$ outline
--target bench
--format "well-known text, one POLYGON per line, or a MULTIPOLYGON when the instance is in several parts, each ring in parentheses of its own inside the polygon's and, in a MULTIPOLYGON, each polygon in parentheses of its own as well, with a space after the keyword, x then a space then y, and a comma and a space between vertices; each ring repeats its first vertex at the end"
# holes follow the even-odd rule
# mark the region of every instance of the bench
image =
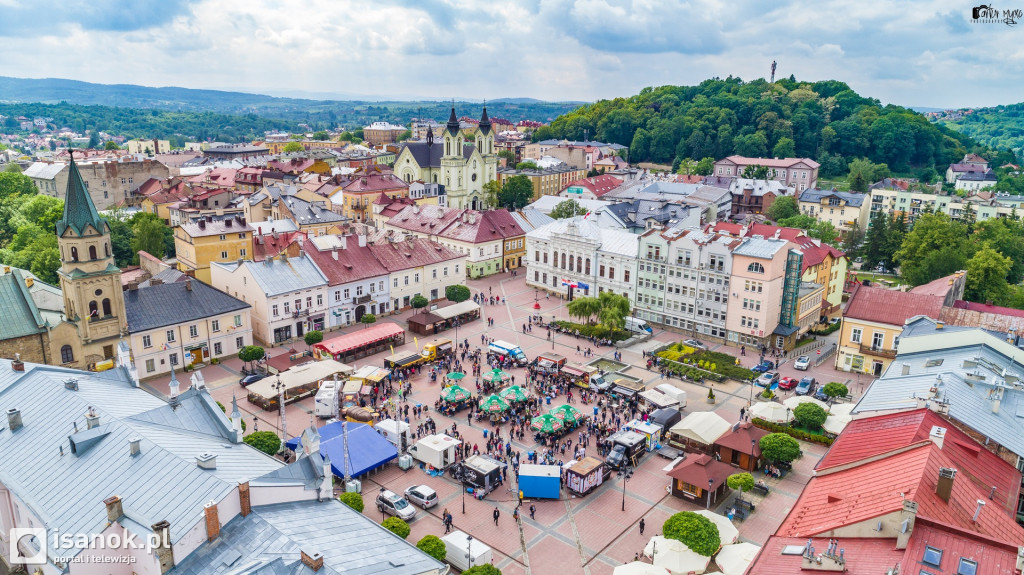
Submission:
POLYGON ((767 485, 763 485, 755 484, 751 491, 756 492, 766 496, 770 493, 770 489, 767 485))
POLYGON ((737 497, 732 505, 738 510, 742 509, 747 512, 751 512, 755 511, 756 507, 752 502, 745 500, 741 498, 737 497))
POLYGON ((741 521, 745 520, 749 512, 744 508, 738 506, 733 508, 732 509, 734 519, 740 520, 741 521))

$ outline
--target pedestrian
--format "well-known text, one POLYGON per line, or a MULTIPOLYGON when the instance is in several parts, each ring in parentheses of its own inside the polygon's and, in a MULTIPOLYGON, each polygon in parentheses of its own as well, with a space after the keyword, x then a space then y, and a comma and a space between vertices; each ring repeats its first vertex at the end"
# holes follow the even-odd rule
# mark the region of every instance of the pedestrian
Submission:
POLYGON ((643 518, 642 517, 639 523, 639 529, 640 535, 643 535, 645 527, 645 522, 643 518))
POLYGON ((493 518, 495 526, 497 527, 500 514, 500 512, 497 506, 495 506, 493 513, 493 518))
POLYGON ((529 511, 531 520, 535 519, 535 514, 536 508, 534 504, 530 504, 529 511))
POLYGON ((746 409, 745 407, 741 407, 740 414, 740 418, 742 422, 745 419, 746 409))

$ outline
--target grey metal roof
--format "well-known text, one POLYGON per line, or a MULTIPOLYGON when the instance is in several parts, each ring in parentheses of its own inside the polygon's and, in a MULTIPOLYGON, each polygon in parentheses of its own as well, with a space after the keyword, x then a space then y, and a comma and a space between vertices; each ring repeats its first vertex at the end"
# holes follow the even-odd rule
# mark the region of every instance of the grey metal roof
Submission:
POLYGON ((528 207, 519 211, 510 213, 520 227, 526 232, 531 231, 536 228, 554 221, 555 220, 545 213, 533 208, 528 207))
POLYGON ((288 209, 298 222, 299 225, 312 225, 348 221, 349 218, 327 209, 324 202, 309 202, 297 197, 289 197, 284 200, 288 209))
MULTIPOLYGON (((266 259, 261 262, 244 261, 241 265, 246 268, 268 297, 327 285, 327 279, 309 257, 291 257, 284 261, 277 259, 266 259)), ((215 265, 228 266, 214 262, 215 265)), ((235 266, 239 264, 229 264, 235 266)))
POLYGON ((865 198, 870 196, 868 194, 830 190, 823 190, 815 188, 803 190, 799 197, 799 201, 818 203, 824 198, 833 197, 839 198, 845 201, 847 206, 858 207, 862 205, 865 198))
POLYGON ((35 162, 23 171, 23 175, 32 178, 53 180, 67 165, 63 163, 39 162, 35 162))
POLYGON ((244 302, 199 281, 188 281, 154 285, 124 292, 125 303, 129 332, 136 333, 146 331, 160 327, 208 318, 249 308, 250 304, 244 302))
MULTIPOLYGON (((404 148, 408 149, 414 161, 422 168, 439 168, 442 160, 444 149, 443 141, 436 141, 429 145, 425 142, 409 142, 403 145, 404 148)), ((469 159, 476 147, 472 145, 465 145, 463 149, 463 159, 469 159)))
POLYGON ((549 224, 540 227, 528 233, 527 238, 536 240, 551 241, 559 236, 572 235, 587 238, 597 243, 597 248, 601 251, 629 257, 636 257, 639 249, 638 236, 626 231, 604 228, 590 218, 581 216, 571 218, 556 220, 549 224))
POLYGON ((733 254, 764 259, 772 259, 776 253, 787 245, 788 241, 779 239, 755 238, 744 238, 744 243, 733 250, 733 254))
POLYGON ((445 571, 446 566, 380 526, 375 521, 351 509, 335 498, 321 502, 309 501, 255 507, 247 517, 238 516, 222 527, 219 538, 213 543, 205 544, 174 568, 174 573, 183 575, 254 574, 313 574, 312 570, 301 564, 300 551, 322 554, 325 562, 319 574, 336 575, 415 575, 445 571))
POLYGON ((174 268, 169 268, 158 273, 151 278, 139 283, 139 288, 143 288, 152 286, 154 280, 159 280, 159 282, 168 284, 187 280, 188 276, 174 268))

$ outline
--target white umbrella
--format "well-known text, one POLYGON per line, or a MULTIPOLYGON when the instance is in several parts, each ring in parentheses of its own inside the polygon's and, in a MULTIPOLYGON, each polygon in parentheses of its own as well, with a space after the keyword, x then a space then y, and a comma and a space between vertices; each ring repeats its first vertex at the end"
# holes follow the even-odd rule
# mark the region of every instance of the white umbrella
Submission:
POLYGON ((828 407, 826 403, 809 396, 795 396, 786 399, 783 403, 784 406, 790 409, 794 409, 799 405, 803 403, 812 403, 817 405, 827 411, 828 407))
POLYGON ((828 415, 822 425, 822 429, 827 432, 832 434, 839 435, 852 420, 852 416, 849 414, 828 415))
POLYGON ((669 539, 661 535, 654 535, 645 547, 643 553, 644 557, 653 557, 656 550, 658 552, 671 549, 688 549, 686 545, 680 541, 675 539, 669 539))
POLYGON ((718 529, 721 542, 724 545, 735 543, 738 539, 738 530, 732 522, 725 516, 706 510, 697 510, 696 513, 705 517, 713 522, 718 529))
POLYGON ((852 416, 852 411, 855 406, 855 403, 837 403, 839 404, 834 404, 828 409, 829 415, 843 415, 852 416))
POLYGON ((755 403, 751 406, 750 411, 751 417, 756 418, 775 423, 786 423, 793 420, 793 416, 788 411, 785 405, 771 401, 769 402, 761 402, 755 403))
POLYGON ((626 564, 615 567, 613 571, 613 575, 669 575, 668 569, 643 562, 634 561, 626 564))
POLYGON ((653 565, 668 569, 672 574, 679 575, 685 575, 690 574, 699 575, 704 573, 710 561, 710 557, 706 557, 684 547, 683 550, 675 549, 663 550, 659 548, 657 549, 653 559, 653 565))
POLYGON ((744 575, 752 562, 760 550, 760 547, 755 544, 744 542, 724 546, 716 557, 715 562, 724 575, 744 575))

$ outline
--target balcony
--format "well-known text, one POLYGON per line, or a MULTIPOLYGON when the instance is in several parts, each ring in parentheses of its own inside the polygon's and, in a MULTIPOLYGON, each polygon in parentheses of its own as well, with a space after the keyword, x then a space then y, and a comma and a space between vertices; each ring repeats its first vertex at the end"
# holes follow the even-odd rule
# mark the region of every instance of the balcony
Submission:
POLYGON ((870 355, 892 359, 896 358, 897 351, 893 349, 887 349, 883 347, 869 345, 862 343, 859 345, 860 353, 870 355))
POLYGON ((292 318, 297 318, 303 316, 308 316, 309 314, 309 309, 304 309, 302 310, 297 310, 292 313, 292 318))
POLYGON ((352 305, 358 305, 367 303, 371 301, 371 295, 367 294, 362 295, 354 297, 352 301, 352 305))

